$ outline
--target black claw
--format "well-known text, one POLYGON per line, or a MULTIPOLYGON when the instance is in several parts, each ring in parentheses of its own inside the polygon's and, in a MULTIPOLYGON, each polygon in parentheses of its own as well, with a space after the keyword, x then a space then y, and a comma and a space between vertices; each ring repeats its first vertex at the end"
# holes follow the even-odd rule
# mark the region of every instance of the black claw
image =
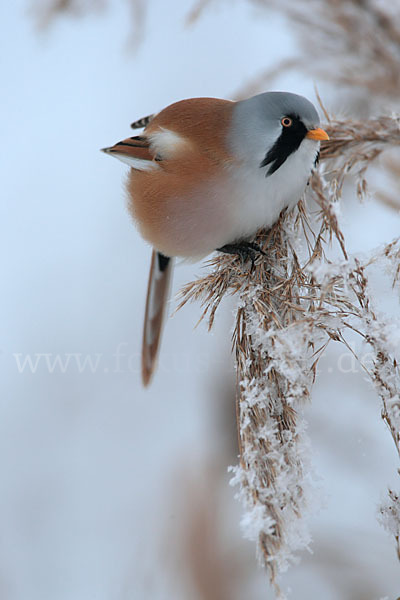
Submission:
POLYGON ((240 242, 231 244, 227 244, 217 249, 217 251, 230 254, 235 254, 239 256, 243 262, 250 260, 253 268, 256 259, 260 254, 264 256, 267 254, 255 243, 243 241, 244 242, 240 242))

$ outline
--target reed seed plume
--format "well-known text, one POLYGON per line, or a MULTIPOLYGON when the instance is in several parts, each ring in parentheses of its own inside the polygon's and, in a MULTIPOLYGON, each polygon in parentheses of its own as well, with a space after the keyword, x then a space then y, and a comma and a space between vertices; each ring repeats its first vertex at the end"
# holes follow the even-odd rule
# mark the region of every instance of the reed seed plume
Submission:
MULTIPOLYGON (((248 0, 249 5, 254 5, 267 16, 273 11, 281 13, 287 20, 291 31, 296 37, 298 47, 295 59, 287 59, 273 68, 269 68, 252 82, 246 84, 251 88, 256 84, 262 88, 277 74, 285 70, 302 71, 318 80, 333 84, 337 92, 347 92, 347 96, 356 94, 359 100, 376 105, 377 101, 391 102, 399 96, 400 88, 400 8, 398 3, 387 0, 289 0, 248 0)), ((241 93, 247 93, 245 84, 241 93)))
MULTIPOLYGON (((181 289, 180 308, 190 300, 199 300, 202 304, 202 318, 207 318, 211 329, 221 300, 232 293, 237 297, 237 306, 232 340, 237 374, 237 423, 240 453, 239 464, 233 468, 233 482, 239 486, 238 494, 244 506, 243 526, 245 536, 256 541, 258 556, 267 570, 278 597, 283 597, 277 577, 295 560, 295 552, 309 547, 310 541, 306 517, 315 507, 316 491, 313 484, 307 428, 302 409, 310 401, 319 359, 331 343, 340 343, 353 354, 369 377, 381 400, 382 419, 386 423, 400 457, 400 381, 393 320, 386 320, 376 312, 367 274, 375 265, 384 263, 394 286, 398 285, 400 269, 400 237, 363 259, 348 255, 338 219, 338 208, 345 180, 354 186, 355 193, 362 196, 366 191, 366 172, 384 149, 400 144, 399 117, 383 117, 362 122, 331 119, 325 126, 332 141, 321 148, 321 164, 313 174, 304 200, 290 213, 284 213, 272 229, 260 231, 254 239, 268 255, 257 259, 254 265, 245 264, 237 257, 218 254, 209 263, 209 273, 181 289), (356 355, 350 343, 350 337, 356 333, 369 348, 373 360, 367 365, 356 355)), ((381 514, 399 515, 398 496, 392 493, 390 508, 382 508, 381 514)))

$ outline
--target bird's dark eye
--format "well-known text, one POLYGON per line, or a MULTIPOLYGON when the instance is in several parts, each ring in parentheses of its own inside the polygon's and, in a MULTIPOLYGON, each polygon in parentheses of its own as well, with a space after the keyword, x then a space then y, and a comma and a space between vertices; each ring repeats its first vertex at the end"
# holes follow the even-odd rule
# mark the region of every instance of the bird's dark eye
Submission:
POLYGON ((284 117, 281 119, 281 123, 283 127, 289 127, 291 126, 293 122, 291 118, 289 117, 284 117))

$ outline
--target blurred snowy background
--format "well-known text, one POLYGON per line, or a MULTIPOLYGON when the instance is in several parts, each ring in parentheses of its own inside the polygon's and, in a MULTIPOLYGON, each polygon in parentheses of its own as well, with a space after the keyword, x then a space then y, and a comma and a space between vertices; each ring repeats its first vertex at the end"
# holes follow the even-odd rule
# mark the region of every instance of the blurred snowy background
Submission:
MULTIPOLYGON (((37 8, 47 4, 17 0, 0 4, 1 133, 1 238, 2 274, 0 360, 2 394, 0 398, 0 599, 5 600, 167 600, 232 600, 273 598, 265 575, 256 566, 253 544, 240 539, 240 507, 233 498, 226 467, 237 462, 234 414, 234 375, 230 353, 231 306, 225 303, 218 313, 215 330, 209 335, 203 325, 193 329, 201 313, 198 305, 187 307, 167 322, 157 375, 149 391, 141 388, 139 368, 142 318, 150 250, 135 230, 126 211, 123 187, 126 168, 98 151, 130 134, 129 123, 184 97, 203 96, 231 97, 266 68, 274 69, 281 59, 297 56, 296 40, 285 17, 242 2, 212 2, 192 24, 186 24, 192 2, 151 0, 134 14, 125 0, 110 2, 104 9, 78 17, 63 14, 42 31, 37 28, 37 8)), ((325 508, 312 519, 313 554, 305 554, 286 576, 282 587, 291 587, 295 600, 373 600, 400 595, 400 571, 392 541, 376 520, 376 507, 390 483, 396 487, 396 452, 380 416, 380 404, 349 354, 332 346, 321 364, 312 405, 307 410, 314 462, 321 479, 325 508)), ((399 231, 399 213, 372 199, 362 205, 351 199, 343 208, 342 223, 349 251, 361 253, 393 238, 399 231)), ((292 70, 274 80, 274 88, 301 93, 315 101, 313 78, 292 70)), ((318 81, 319 91, 330 109, 351 114, 343 95, 333 95, 318 81)), ((175 272, 174 291, 203 270, 202 265, 181 265, 175 272)))

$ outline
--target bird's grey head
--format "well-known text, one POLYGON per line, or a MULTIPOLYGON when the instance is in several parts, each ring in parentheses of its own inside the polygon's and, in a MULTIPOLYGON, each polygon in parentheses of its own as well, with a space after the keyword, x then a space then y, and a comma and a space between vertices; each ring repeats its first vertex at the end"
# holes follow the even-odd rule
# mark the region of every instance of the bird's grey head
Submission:
POLYGON ((320 120, 317 112, 313 104, 305 98, 296 94, 285 92, 266 92, 239 102, 235 106, 233 112, 231 132, 229 143, 235 155, 245 162, 265 168, 267 176, 273 174, 285 161, 291 154, 297 150, 305 138, 308 131, 318 128, 320 120))

